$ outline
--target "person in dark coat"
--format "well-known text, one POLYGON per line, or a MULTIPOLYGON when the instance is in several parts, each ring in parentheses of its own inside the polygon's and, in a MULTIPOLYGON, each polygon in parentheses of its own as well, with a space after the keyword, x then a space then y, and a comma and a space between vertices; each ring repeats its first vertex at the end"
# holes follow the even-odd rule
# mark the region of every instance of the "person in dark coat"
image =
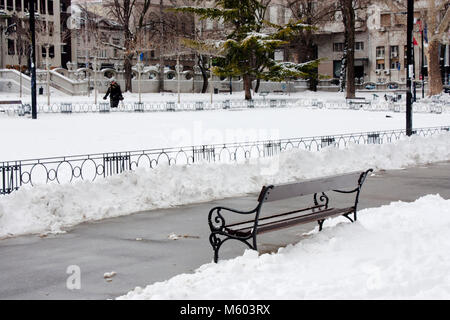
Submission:
POLYGON ((123 98, 120 86, 115 80, 116 79, 112 79, 107 91, 103 99, 106 100, 109 94, 110 98, 110 104, 111 108, 117 108, 120 101, 121 100, 123 100, 123 98))

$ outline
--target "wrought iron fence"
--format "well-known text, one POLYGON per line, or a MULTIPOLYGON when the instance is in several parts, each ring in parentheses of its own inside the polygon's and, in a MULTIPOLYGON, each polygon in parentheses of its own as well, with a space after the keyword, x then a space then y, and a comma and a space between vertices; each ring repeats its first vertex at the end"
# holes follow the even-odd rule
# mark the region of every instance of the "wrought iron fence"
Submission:
MULTIPOLYGON (((213 110, 239 108, 253 108, 288 107, 296 105, 298 99, 294 98, 286 98, 282 99, 273 99, 269 101, 261 99, 256 99, 248 101, 240 99, 232 100, 228 99, 211 103, 203 101, 194 101, 179 103, 172 101, 150 102, 140 102, 120 103, 117 108, 110 108, 109 102, 102 102, 97 104, 91 103, 54 103, 49 105, 45 104, 38 104, 38 113, 90 113, 127 112, 150 112, 173 111, 192 111, 213 110)), ((10 110, 10 113, 15 113, 20 116, 23 116, 31 111, 31 107, 28 103, 10 110)))
MULTIPOLYGON (((38 184, 55 183, 59 184, 80 181, 94 181, 100 178, 114 175, 140 167, 147 168, 155 168, 163 164, 170 165, 184 165, 204 162, 209 163, 224 163, 237 162, 253 158, 267 157, 274 156, 288 150, 297 149, 316 151, 329 146, 339 148, 347 147, 350 143, 361 144, 380 144, 393 142, 407 136, 405 130, 392 130, 388 131, 367 132, 335 135, 249 142, 181 147, 105 153, 9 161, 0 161, 0 195, 8 194, 26 185, 34 186, 38 184)), ((418 128, 413 131, 414 135, 429 136, 450 130, 450 126, 438 127, 418 128)))
MULTIPOLYGON (((203 101, 191 101, 180 103, 173 101, 147 102, 138 102, 120 103, 117 108, 110 108, 109 102, 101 102, 97 104, 91 103, 54 103, 49 105, 45 104, 38 104, 38 112, 46 114, 55 114, 60 113, 64 114, 81 113, 140 112, 186 111, 193 111, 246 108, 275 108, 298 107, 309 107, 314 108, 374 111, 393 112, 405 112, 406 108, 405 104, 401 102, 397 102, 380 100, 365 100, 359 103, 349 103, 342 101, 291 98, 273 99, 258 99, 248 101, 240 99, 227 99, 211 103, 203 101)), ((450 102, 446 100, 434 100, 432 101, 418 101, 413 104, 413 112, 418 113, 434 113, 438 114, 443 113, 450 112, 450 102)), ((23 116, 27 114, 31 114, 31 106, 27 104, 16 106, 11 106, 8 108, 0 110, 10 115, 16 115, 23 116)))

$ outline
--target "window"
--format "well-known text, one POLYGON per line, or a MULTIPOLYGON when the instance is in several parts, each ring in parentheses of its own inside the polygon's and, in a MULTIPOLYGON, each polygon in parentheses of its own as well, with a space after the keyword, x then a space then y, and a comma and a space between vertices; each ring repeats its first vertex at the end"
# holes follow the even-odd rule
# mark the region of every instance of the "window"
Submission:
POLYGON ((390 27, 391 25, 391 14, 389 13, 385 14, 381 14, 380 19, 381 28, 382 27, 390 27))
POLYGON ((6 4, 7 6, 7 10, 13 11, 13 0, 7 0, 6 4))
POLYGON ((45 8, 46 4, 45 6, 46 1, 44 0, 40 0, 39 5, 40 3, 40 12, 41 14, 45 14, 46 13, 45 8))
POLYGON ((42 46, 41 49, 41 53, 43 58, 47 57, 46 56, 46 47, 42 46))
POLYGON ((155 50, 151 50, 150 52, 150 56, 153 60, 155 57, 155 50))
POLYGON ((8 55, 14 55, 15 53, 15 41, 12 39, 8 39, 8 55))
POLYGON ((1 0, 0 1, 0 9, 4 10, 5 9, 4 2, 1 0))
POLYGON ((114 45, 120 45, 120 39, 116 38, 113 38, 112 41, 114 45))
POLYGON ((355 42, 355 50, 358 51, 363 51, 364 49, 364 42, 355 42))
POLYGON ((292 17, 292 12, 290 8, 286 8, 285 11, 285 24, 288 24, 292 17))
POLYGON ((269 18, 271 23, 272 23, 276 24, 278 19, 278 8, 276 6, 272 6, 270 7, 269 8, 269 12, 270 16, 269 18))
POLYGON ((398 58, 398 46, 390 46, 390 57, 393 58, 398 58))
POLYGON ((333 51, 336 52, 343 52, 344 50, 344 43, 333 43, 333 51))
POLYGON ((380 47, 376 47, 376 58, 379 59, 384 59, 385 55, 385 47, 383 46, 378 46, 380 47))
POLYGON ((391 61, 390 68, 391 69, 400 70, 400 62, 398 61, 391 61))
POLYGON ((384 61, 377 61, 376 69, 379 70, 384 70, 385 68, 385 66, 384 61))
POLYGON ((206 25, 205 29, 208 30, 212 30, 213 28, 213 20, 209 19, 206 20, 206 25))
POLYGON ((50 58, 54 58, 55 54, 55 49, 53 45, 49 47, 49 56, 50 58))
MULTIPOLYGON (((15 10, 18 11, 22 11, 22 1, 20 0, 15 0, 15 10)), ((2 0, 1 2, 3 2, 2 0)))
POLYGON ((53 0, 49 0, 47 1, 48 7, 48 13, 49 15, 53 15, 54 14, 53 11, 53 0))
POLYGON ((54 23, 50 21, 48 23, 48 33, 51 38, 53 36, 54 28, 54 23))

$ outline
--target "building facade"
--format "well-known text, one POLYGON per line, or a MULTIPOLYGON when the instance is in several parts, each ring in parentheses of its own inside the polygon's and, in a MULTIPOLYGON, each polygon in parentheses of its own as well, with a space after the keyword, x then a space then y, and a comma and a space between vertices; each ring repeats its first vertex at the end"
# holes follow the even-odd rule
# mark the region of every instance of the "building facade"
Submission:
MULTIPOLYGON (((67 9, 70 5, 70 0, 35 0, 36 30, 36 65, 44 69, 46 58, 51 67, 58 67, 65 66, 64 62, 70 60, 70 50, 71 44, 70 37, 65 37, 65 33, 66 29, 65 22, 68 16, 67 9)), ((0 20, 1 30, 0 43, 1 47, 0 60, 0 68, 19 68, 19 61, 24 71, 29 63, 25 39, 27 39, 29 31, 28 18, 28 0, 0 0, 0 20)))

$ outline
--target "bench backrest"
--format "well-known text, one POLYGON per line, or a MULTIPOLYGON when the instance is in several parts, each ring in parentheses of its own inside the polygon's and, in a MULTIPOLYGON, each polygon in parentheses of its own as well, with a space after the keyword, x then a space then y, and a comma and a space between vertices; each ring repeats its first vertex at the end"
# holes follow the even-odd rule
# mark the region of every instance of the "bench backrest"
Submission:
POLYGON ((313 194, 333 190, 340 189, 340 190, 348 188, 352 190, 358 187, 359 179, 362 173, 360 172, 353 172, 344 174, 331 176, 315 179, 306 180, 298 183, 291 183, 272 186, 273 187, 266 191, 266 187, 263 187, 259 196, 258 201, 270 202, 313 194))
POLYGON ((8 101, 0 101, 0 104, 22 104, 22 101, 20 100, 12 100, 8 101))

